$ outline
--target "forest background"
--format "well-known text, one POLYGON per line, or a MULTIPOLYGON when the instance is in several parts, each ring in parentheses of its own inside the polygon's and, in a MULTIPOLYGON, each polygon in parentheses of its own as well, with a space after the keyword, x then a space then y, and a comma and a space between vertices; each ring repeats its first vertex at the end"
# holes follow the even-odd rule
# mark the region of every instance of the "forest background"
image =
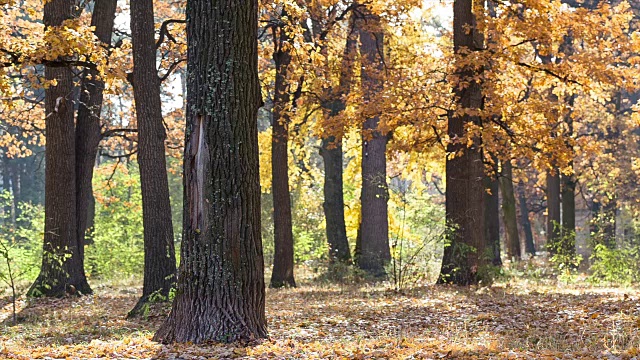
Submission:
MULTIPOLYGON (((480 252, 492 265, 474 271, 474 279, 454 279, 462 283, 489 282, 524 273, 537 279, 548 277, 570 283, 587 279, 595 284, 635 284, 640 277, 638 233, 638 180, 637 55, 640 39, 635 32, 640 9, 636 2, 562 1, 487 2, 470 32, 477 48, 454 52, 451 4, 425 1, 267 1, 260 3, 259 70, 264 104, 257 119, 259 132, 262 233, 267 274, 274 270, 271 286, 295 286, 294 269, 311 269, 317 281, 350 282, 382 277, 390 281, 388 286, 399 292, 443 279, 443 259, 458 225, 446 225, 447 162, 464 158, 484 179, 483 200, 458 204, 463 213, 483 206, 483 218, 464 222, 483 221, 487 251, 480 252), (329 220, 336 189, 326 188, 339 172, 344 226, 329 220), (457 97, 481 83, 480 107, 456 108, 457 97), (459 134, 451 131, 451 117, 472 117, 459 134), (520 259, 548 258, 549 266, 537 267, 520 259), (469 156, 481 144, 482 152, 474 162, 469 156)), ((45 162, 45 91, 59 82, 44 75, 44 68, 68 67, 72 70, 73 112, 90 109, 82 97, 88 88, 82 82, 100 80, 105 94, 99 107, 99 137, 83 229, 84 269, 90 284, 130 277, 135 284, 144 272, 145 238, 140 163, 142 137, 134 95, 132 27, 129 4, 116 2, 107 43, 99 34, 94 2, 77 2, 77 17, 52 30, 41 23, 42 1, 2 1, 1 76, 2 158, 2 278, 15 298, 39 277, 43 257, 45 162)), ((155 1, 154 23, 158 74, 167 176, 166 194, 170 197, 172 242, 181 245, 183 213, 182 152, 184 140, 187 76, 183 2, 155 1)), ((60 103, 46 105, 58 112, 60 103)))

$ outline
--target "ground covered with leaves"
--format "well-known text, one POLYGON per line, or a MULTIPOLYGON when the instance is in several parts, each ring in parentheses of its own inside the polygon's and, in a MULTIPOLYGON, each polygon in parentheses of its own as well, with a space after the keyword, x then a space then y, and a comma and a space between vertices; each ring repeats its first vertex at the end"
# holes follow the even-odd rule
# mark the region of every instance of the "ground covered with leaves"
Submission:
POLYGON ((95 294, 90 296, 31 300, 28 304, 23 298, 19 303, 18 325, 11 326, 10 305, 5 297, 0 304, 0 359, 83 359, 100 358, 149 359, 208 359, 231 358, 280 359, 298 358, 309 359, 474 359, 640 359, 640 291, 632 288, 596 288, 584 285, 578 280, 569 285, 512 280, 487 287, 424 286, 399 293, 388 289, 390 284, 371 284, 365 283, 332 285, 327 283, 303 282, 298 289, 267 290, 267 311, 270 339, 250 346, 209 344, 164 346, 151 341, 152 334, 166 316, 167 306, 155 307, 138 319, 127 320, 126 315, 138 298, 141 289, 130 285, 110 283, 94 285, 95 294))

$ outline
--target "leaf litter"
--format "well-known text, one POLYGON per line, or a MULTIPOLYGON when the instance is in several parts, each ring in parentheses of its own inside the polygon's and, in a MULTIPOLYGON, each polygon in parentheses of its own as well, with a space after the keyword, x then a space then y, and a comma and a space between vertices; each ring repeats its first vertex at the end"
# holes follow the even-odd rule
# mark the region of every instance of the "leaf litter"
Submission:
POLYGON ((19 325, 10 326, 10 305, 7 298, 0 300, 0 359, 7 359, 282 359, 619 359, 640 359, 640 292, 636 289, 598 288, 574 285, 563 286, 532 284, 524 280, 488 287, 425 286, 398 293, 388 290, 385 284, 321 284, 307 283, 296 289, 267 289, 267 315, 270 338, 260 343, 247 346, 240 344, 181 344, 166 346, 151 341, 153 333, 170 310, 167 304, 155 305, 142 317, 127 321, 126 315, 137 300, 141 289, 107 284, 97 287, 94 295, 59 299, 20 300, 19 325))

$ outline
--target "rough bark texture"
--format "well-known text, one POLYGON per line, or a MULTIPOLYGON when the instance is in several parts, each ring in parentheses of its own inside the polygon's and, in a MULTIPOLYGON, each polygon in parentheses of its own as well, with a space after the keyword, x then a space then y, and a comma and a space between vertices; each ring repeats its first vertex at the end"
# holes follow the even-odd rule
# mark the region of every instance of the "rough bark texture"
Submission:
POLYGON ((266 337, 264 268, 260 229, 260 196, 257 130, 257 111, 261 104, 257 68, 257 1, 222 0, 214 2, 206 0, 189 0, 187 4, 188 78, 187 141, 185 152, 185 175, 184 232, 176 296, 169 316, 153 338, 164 343, 190 341, 196 343, 208 341, 230 342, 266 337))
POLYGON ((144 240, 144 273, 143 294, 138 305, 146 301, 149 296, 155 293, 167 298, 176 278, 176 262, 165 153, 165 131, 163 123, 160 92, 161 83, 157 74, 153 0, 137 0, 131 2, 131 25, 134 67, 132 79, 138 128, 138 159, 140 174, 143 214, 144 240))
MULTIPOLYGON (((348 263, 352 261, 346 231, 343 188, 343 157, 342 138, 343 126, 336 124, 335 118, 345 110, 346 104, 344 97, 350 90, 352 75, 353 58, 357 44, 357 40, 354 36, 348 35, 346 42, 340 71, 339 87, 331 90, 329 102, 322 104, 329 113, 325 116, 328 122, 333 122, 337 129, 328 133, 338 133, 339 135, 326 135, 322 138, 320 153, 324 162, 324 199, 323 208, 326 221, 326 232, 329 249, 329 257, 332 262, 336 260, 348 263)), ((353 27, 353 20, 350 27, 353 27)))
MULTIPOLYGON (((361 222, 360 226, 361 246, 359 254, 356 260, 359 268, 375 276, 385 276, 384 266, 391 260, 388 231, 388 189, 386 176, 386 158, 387 136, 378 131, 380 117, 376 114, 365 120, 362 130, 363 137, 362 158, 361 222)), ((384 42, 379 16, 369 13, 368 9, 363 9, 364 17, 358 20, 357 24, 361 46, 360 50, 363 63, 361 72, 363 95, 365 104, 369 103, 383 87, 383 77, 384 65, 383 52, 384 42)))
POLYGON ((547 203, 547 247, 551 254, 555 252, 554 247, 559 242, 561 234, 560 229, 561 225, 560 218, 560 184, 559 169, 556 168, 554 173, 548 172, 547 175, 547 187, 546 191, 547 203))
MULTIPOLYGON (((28 292, 28 296, 63 296, 66 292, 87 294, 92 292, 84 272, 83 260, 77 235, 76 189, 75 166, 75 140, 73 90, 73 74, 70 68, 63 67, 45 67, 45 79, 50 80, 57 80, 57 85, 48 87, 45 92, 46 132, 47 142, 45 154, 46 163, 45 198, 45 226, 42 264, 40 273, 28 292)), ((54 0, 46 3, 44 10, 44 23, 46 27, 59 26, 64 20, 72 18, 75 1, 69 0, 54 0)))
MULTIPOLYGON (((487 248, 484 225, 484 188, 482 182, 484 175, 483 157, 480 148, 480 139, 475 139, 475 145, 467 148, 465 143, 454 142, 449 145, 446 166, 446 218, 448 226, 452 226, 449 242, 445 248, 440 276, 438 282, 465 285, 476 283, 482 280, 482 270, 492 256, 486 254, 487 248), (461 150, 463 155, 453 156, 461 150)), ((454 51, 464 57, 464 50, 478 50, 482 48, 482 34, 476 30, 472 0, 454 0, 454 51)), ((460 110, 482 109, 482 98, 481 83, 471 80, 478 71, 461 65, 459 70, 461 82, 454 85, 457 99, 457 105, 460 110), (469 85, 462 86, 467 80, 469 85)), ((465 138, 465 126, 470 123, 481 124, 481 118, 467 114, 456 114, 451 112, 448 122, 448 131, 450 139, 465 138)))
MULTIPOLYGON (((85 69, 86 74, 82 80, 75 134, 76 148, 76 193, 77 201, 76 205, 77 211, 77 235, 81 255, 84 259, 84 246, 86 242, 87 232, 93 224, 94 203, 92 181, 94 168, 99 144, 101 139, 100 116, 103 99, 104 82, 95 78, 99 74, 94 69, 85 69)), ((92 15, 91 25, 95 27, 94 34, 106 46, 110 47, 117 4, 117 0, 102 0, 95 3, 92 15)))
POLYGON ((518 221, 517 220, 516 203, 512 176, 512 165, 508 161, 503 164, 502 175, 500 179, 500 188, 502 196, 502 204, 503 218, 505 226, 507 256, 509 260, 521 260, 521 250, 519 234, 517 225, 518 221))
POLYGON ((533 236, 531 223, 529 217, 529 210, 527 204, 525 188, 524 184, 521 179, 518 185, 518 199, 520 210, 521 225, 525 238, 525 252, 531 256, 535 256, 536 252, 533 236))
POLYGON ((485 211, 485 236, 490 249, 491 249, 492 261, 492 265, 497 266, 502 266, 500 243, 500 224, 499 187, 499 180, 494 176, 485 175, 484 182, 485 191, 484 195, 485 211))
MULTIPOLYGON (((288 166, 288 129, 291 118, 288 107, 291 100, 288 78, 289 66, 291 62, 291 40, 284 28, 276 28, 273 33, 275 48, 273 58, 276 70, 274 104, 272 122, 272 189, 274 208, 274 251, 273 268, 270 285, 274 288, 287 286, 295 287, 294 270, 294 243, 292 229, 291 198, 289 189, 288 166)), ((283 10, 282 16, 288 16, 283 10)))

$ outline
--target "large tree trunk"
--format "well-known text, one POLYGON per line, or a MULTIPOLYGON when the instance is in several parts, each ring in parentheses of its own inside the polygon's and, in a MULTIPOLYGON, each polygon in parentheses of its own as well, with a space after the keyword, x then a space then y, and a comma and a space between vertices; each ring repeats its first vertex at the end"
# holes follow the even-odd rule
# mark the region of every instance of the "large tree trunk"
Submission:
POLYGON ((531 223, 529 217, 529 210, 527 204, 525 188, 524 182, 521 179, 518 185, 518 198, 520 210, 521 224, 525 238, 525 252, 531 256, 535 256, 536 251, 533 236, 531 223))
POLYGON ((547 248, 552 255, 556 252, 556 248, 560 240, 561 234, 560 229, 561 225, 560 220, 560 184, 559 169, 555 167, 553 175, 551 172, 547 172, 547 182, 546 180, 547 187, 546 191, 547 203, 547 248))
POLYGON ((521 249, 518 229, 517 224, 516 203, 513 184, 512 166, 509 160, 503 163, 502 174, 500 181, 500 188, 502 196, 502 203, 503 217, 505 226, 507 255, 510 260, 521 260, 521 249))
MULTIPOLYGON (((333 134, 322 136, 320 154, 323 158, 324 164, 324 199, 323 208, 326 221, 326 232, 329 249, 329 258, 331 262, 337 260, 347 263, 351 261, 351 256, 347 237, 344 210, 343 179, 343 159, 342 136, 343 128, 342 124, 331 124, 337 127, 337 136, 333 134)), ((322 105, 327 109, 329 114, 325 116, 327 122, 336 122, 335 118, 345 110, 346 104, 345 95, 349 93, 352 75, 353 59, 357 44, 357 39, 350 34, 346 41, 340 72, 339 85, 337 89, 331 89, 330 100, 322 105)), ((350 24, 350 30, 352 30, 354 22, 352 17, 350 24)))
POLYGON ((494 176, 485 175, 484 181, 485 193, 484 191, 485 214, 484 218, 485 234, 486 240, 491 250, 492 261, 492 265, 497 266, 502 266, 500 246, 500 220, 499 215, 500 211, 499 200, 499 180, 494 176))
POLYGON ((222 0, 214 2, 206 0, 188 0, 187 5, 188 67, 190 74, 188 81, 187 138, 184 174, 185 183, 184 230, 177 291, 170 315, 153 338, 157 341, 198 343, 208 341, 232 342, 266 337, 264 267, 260 228, 260 196, 257 128, 257 112, 261 104, 257 59, 257 0, 250 1, 222 0))
MULTIPOLYGON (((290 87, 288 81, 288 74, 291 61, 291 40, 284 27, 274 30, 274 45, 275 49, 273 57, 276 69, 274 102, 272 122, 272 189, 274 208, 274 251, 273 268, 270 286, 275 288, 286 286, 295 287, 294 272, 294 243, 292 229, 291 198, 289 189, 288 166, 288 128, 291 116, 288 107, 290 103, 290 87)), ((282 16, 286 17, 287 13, 283 11, 282 16)))
MULTIPOLYGON (((356 261, 360 268, 375 276, 385 276, 384 266, 391 260, 388 231, 388 188, 386 178, 386 158, 387 136, 378 131, 380 116, 376 114, 365 120, 362 130, 362 171, 361 218, 360 230, 361 242, 360 252, 356 261)), ((364 103, 369 104, 382 89, 383 85, 384 59, 382 58, 384 45, 382 28, 379 16, 370 13, 368 9, 364 9, 364 18, 358 20, 358 29, 361 45, 360 51, 363 63, 361 75, 364 103)))
MULTIPOLYGON (((58 84, 49 86, 45 91, 46 133, 47 142, 45 154, 46 162, 45 207, 45 226, 42 264, 40 273, 28 292, 28 296, 63 296, 67 292, 74 293, 78 291, 84 295, 92 292, 86 279, 80 247, 83 246, 77 236, 77 227, 74 114, 73 91, 73 73, 69 67, 46 67, 45 69, 45 77, 47 81, 56 80, 58 84)), ((71 0, 52 0, 44 6, 44 27, 59 26, 65 20, 72 18, 75 2, 71 0)))
POLYGON ((153 0, 136 0, 131 2, 131 25, 134 67, 133 72, 133 86, 138 129, 138 143, 140 176, 143 212, 144 242, 144 274, 143 293, 137 308, 148 299, 150 295, 156 293, 168 299, 169 292, 175 282, 176 266, 171 210, 166 166, 165 145, 166 134, 163 123, 160 92, 161 83, 157 74, 153 0))
MULTIPOLYGON (((482 280, 482 271, 486 264, 486 251, 487 245, 484 226, 484 189, 483 185, 484 171, 483 157, 480 147, 480 139, 474 139, 474 145, 467 149, 466 143, 452 142, 448 147, 448 154, 464 153, 458 156, 448 155, 446 165, 446 215, 447 225, 452 227, 447 246, 445 247, 439 283, 451 283, 465 285, 476 283, 482 280)), ((482 49, 483 37, 476 27, 473 12, 473 0, 454 0, 454 52, 463 57, 468 50, 474 51, 482 49)), ((477 110, 482 108, 482 96, 481 83, 472 79, 478 75, 478 71, 466 65, 463 58, 459 66, 460 83, 454 85, 459 111, 477 110), (465 81, 468 85, 462 86, 465 81)), ((457 139, 466 137, 466 124, 481 124, 481 118, 467 114, 457 114, 451 111, 448 122, 448 131, 450 139, 457 139)))
MULTIPOLYGON (((92 181, 93 174, 98 148, 101 138, 100 118, 103 99, 104 81, 97 79, 98 71, 91 69, 86 69, 82 80, 75 134, 76 148, 76 182, 77 236, 79 244, 80 254, 84 259, 84 246, 87 242, 87 232, 93 223, 94 205, 92 181)), ((110 47, 117 4, 117 0, 102 0, 95 3, 92 15, 91 25, 95 27, 94 34, 105 46, 110 47)))

